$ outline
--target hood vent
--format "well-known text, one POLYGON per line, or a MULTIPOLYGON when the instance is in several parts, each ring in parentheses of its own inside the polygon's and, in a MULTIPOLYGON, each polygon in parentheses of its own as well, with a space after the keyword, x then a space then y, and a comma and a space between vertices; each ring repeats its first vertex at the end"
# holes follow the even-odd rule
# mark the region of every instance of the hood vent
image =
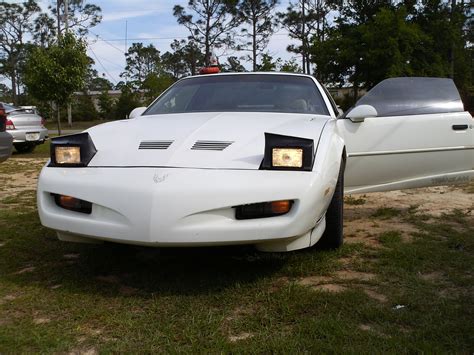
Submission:
POLYGON ((148 149, 165 150, 175 141, 141 141, 138 149, 148 149))
POLYGON ((190 148, 193 150, 201 150, 218 151, 222 151, 232 144, 233 143, 235 142, 231 141, 208 141, 200 140, 195 142, 193 146, 190 148))

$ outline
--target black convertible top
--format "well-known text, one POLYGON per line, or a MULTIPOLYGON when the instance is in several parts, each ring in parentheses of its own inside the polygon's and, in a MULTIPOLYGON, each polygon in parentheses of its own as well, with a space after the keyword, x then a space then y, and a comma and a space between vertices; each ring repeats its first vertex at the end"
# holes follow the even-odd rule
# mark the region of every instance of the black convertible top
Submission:
POLYGON ((444 78, 414 77, 400 77, 387 79, 379 83, 360 99, 357 102, 355 106, 364 105, 372 105, 377 110, 378 116, 391 116, 442 113, 453 112, 464 112, 464 107, 460 95, 452 79, 444 78))

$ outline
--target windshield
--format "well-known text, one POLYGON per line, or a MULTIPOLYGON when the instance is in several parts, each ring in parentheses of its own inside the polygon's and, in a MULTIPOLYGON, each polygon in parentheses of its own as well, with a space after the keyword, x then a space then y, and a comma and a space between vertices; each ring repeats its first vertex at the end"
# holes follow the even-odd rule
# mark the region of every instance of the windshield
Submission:
POLYGON ((329 115, 327 108, 313 79, 301 76, 281 75, 241 75, 210 75, 182 80, 174 85, 147 109, 144 115, 181 113, 200 112, 262 112, 299 113, 329 115))

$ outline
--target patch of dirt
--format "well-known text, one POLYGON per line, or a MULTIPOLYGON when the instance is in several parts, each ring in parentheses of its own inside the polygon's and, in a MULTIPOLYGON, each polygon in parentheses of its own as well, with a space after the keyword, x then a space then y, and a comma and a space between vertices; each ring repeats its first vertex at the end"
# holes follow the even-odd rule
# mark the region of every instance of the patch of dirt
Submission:
POLYGON ((369 325, 365 324, 361 324, 357 327, 360 329, 364 331, 371 331, 372 329, 373 328, 369 325))
POLYGON ((95 355, 100 353, 94 348, 88 348, 86 349, 73 349, 68 352, 69 355, 95 355))
MULTIPOLYGON (((363 195, 366 202, 362 205, 356 206, 346 205, 346 208, 353 217, 365 217, 370 216, 378 209, 382 207, 387 207, 402 210, 407 210, 417 205, 416 213, 426 214, 436 217, 440 216, 455 209, 466 211, 472 211, 474 206, 473 198, 461 189, 454 189, 453 186, 438 186, 422 188, 375 193, 367 193, 363 195)), ((354 194, 353 196, 356 198, 360 195, 354 194)))
POLYGON ((365 202, 359 205, 345 204, 345 232, 345 242, 350 243, 361 243, 372 248, 382 248, 378 236, 386 232, 393 231, 399 232, 403 242, 412 242, 414 233, 421 231, 417 228, 403 219, 403 215, 411 214, 415 216, 422 215, 435 218, 457 209, 462 211, 474 221, 474 201, 471 195, 465 193, 462 189, 451 186, 432 187, 376 193, 356 194, 349 196, 353 199, 363 198, 365 202), (395 214, 385 219, 372 216, 382 208, 394 210, 395 214))
POLYGON ((80 254, 64 254, 63 257, 65 259, 78 259, 80 256, 80 254))
POLYGON ((250 333, 244 332, 237 335, 232 335, 228 337, 229 341, 234 343, 235 342, 247 339, 253 337, 254 335, 250 333))
POLYGON ((310 276, 308 277, 304 277, 297 281, 297 285, 298 284, 302 286, 309 286, 311 287, 326 283, 329 283, 335 280, 331 277, 327 276, 310 276))
POLYGON ((368 281, 372 280, 377 276, 374 274, 370 273, 360 272, 349 270, 342 270, 335 272, 335 276, 339 279, 351 281, 368 281))
POLYGON ((323 291, 335 293, 343 292, 344 291, 348 289, 346 287, 339 284, 335 284, 327 283, 329 284, 324 284, 312 286, 312 289, 320 291, 323 291))
POLYGON ((35 271, 36 267, 34 266, 29 266, 31 267, 26 267, 14 273, 15 275, 19 275, 27 273, 31 273, 31 272, 35 271))
POLYGON ((418 276, 425 281, 429 281, 431 282, 438 281, 444 278, 443 276, 444 276, 442 272, 437 271, 429 273, 421 274, 418 276))
POLYGON ((332 292, 336 293, 345 291, 347 289, 345 286, 335 283, 334 284, 335 279, 331 277, 327 276, 312 276, 310 277, 306 277, 301 279, 297 281, 297 284, 309 287, 313 290, 318 291, 323 291, 332 292))
POLYGON ((100 276, 97 276, 96 279, 103 282, 114 284, 116 284, 120 282, 120 280, 117 276, 113 275, 104 275, 100 276))
POLYGON ((119 292, 124 295, 126 296, 130 296, 136 294, 138 291, 138 289, 131 287, 126 286, 122 286, 119 288, 119 292))
POLYGON ((231 321, 242 318, 244 316, 251 315, 255 313, 255 308, 251 306, 243 307, 245 306, 239 306, 232 310, 231 314, 224 319, 226 321, 231 321))
POLYGON ((48 318, 35 318, 34 320, 33 318, 33 323, 37 325, 45 324, 50 322, 52 321, 48 318))
POLYGON ((381 303, 387 303, 388 301, 388 300, 387 296, 384 295, 371 289, 365 288, 363 290, 366 295, 372 299, 373 299, 381 303))

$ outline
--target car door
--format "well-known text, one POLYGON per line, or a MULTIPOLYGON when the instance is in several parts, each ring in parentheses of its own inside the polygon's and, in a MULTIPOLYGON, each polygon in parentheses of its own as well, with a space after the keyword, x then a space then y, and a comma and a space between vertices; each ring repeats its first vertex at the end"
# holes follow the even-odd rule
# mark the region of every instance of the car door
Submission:
POLYGON ((348 159, 345 174, 345 192, 362 192, 381 191, 464 182, 474 179, 474 120, 468 112, 464 112, 457 90, 450 79, 428 78, 393 78, 387 83, 374 87, 375 93, 368 92, 368 98, 361 98, 352 112, 337 121, 338 128, 345 141, 348 159), (377 113, 369 111, 360 115, 355 112, 359 107, 363 112, 365 108, 376 108, 377 113))

